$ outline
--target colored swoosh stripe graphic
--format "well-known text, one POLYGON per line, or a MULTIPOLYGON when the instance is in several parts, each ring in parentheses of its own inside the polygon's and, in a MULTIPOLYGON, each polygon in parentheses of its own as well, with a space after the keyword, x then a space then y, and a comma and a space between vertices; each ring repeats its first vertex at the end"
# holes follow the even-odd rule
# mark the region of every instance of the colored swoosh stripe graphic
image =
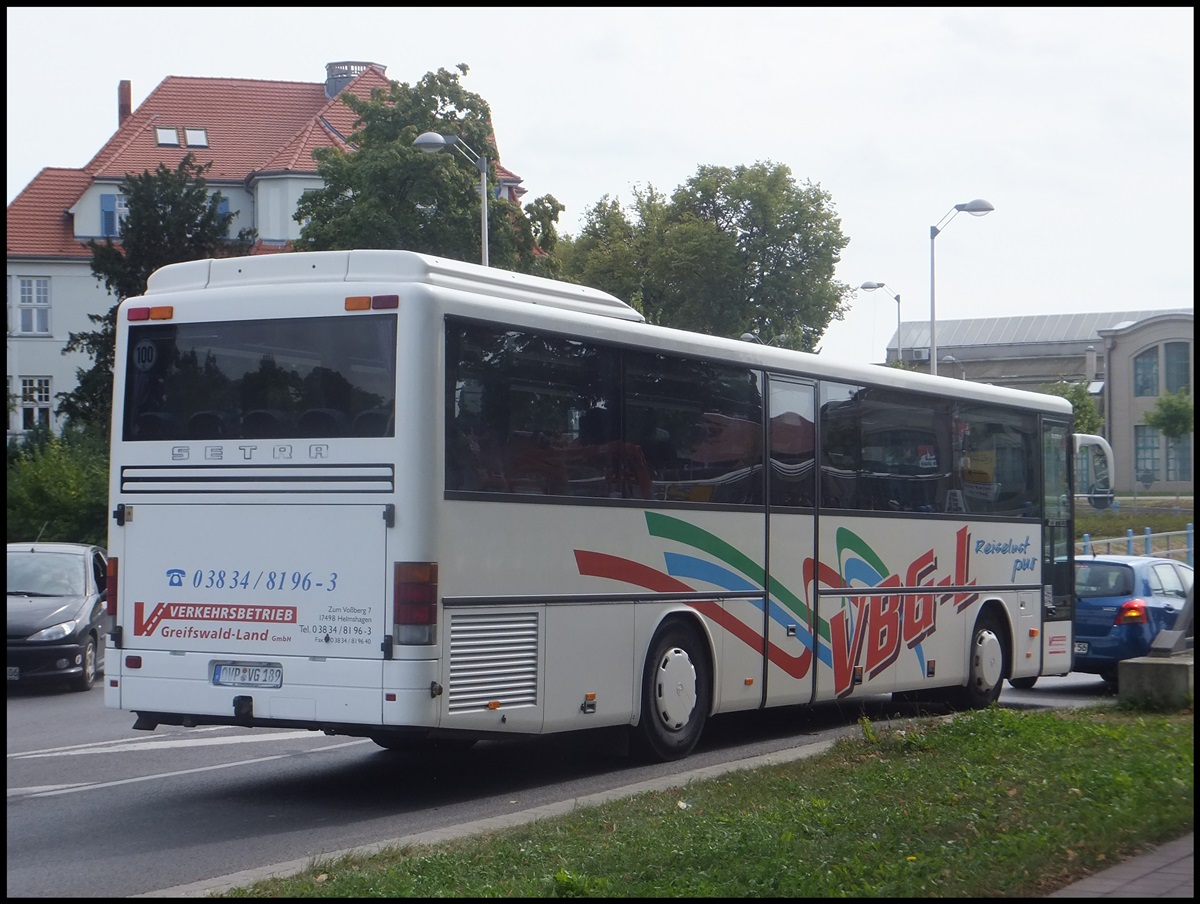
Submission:
MULTIPOLYGON (((714 561, 676 553, 664 553, 667 569, 666 574, 644 565, 617 556, 581 550, 574 551, 580 574, 609 578, 657 591, 695 592, 695 588, 677 579, 683 576, 737 592, 755 591, 763 587, 765 575, 761 567, 742 552, 709 532, 683 521, 653 512, 646 512, 646 519, 650 535, 676 540, 708 553, 729 567, 724 567, 714 561)), ((805 626, 811 614, 811 608, 789 591, 775 583, 771 590, 793 605, 782 605, 773 599, 769 603, 771 617, 780 624, 790 624, 798 615, 797 637, 805 647, 797 657, 768 641, 767 652, 769 660, 794 678, 808 675, 813 655, 813 638, 805 626)), ((762 650, 763 635, 727 612, 720 604, 708 602, 688 603, 755 650, 762 650)), ((829 650, 819 649, 817 654, 828 664, 829 650)), ((761 608, 761 602, 751 601, 761 608)))
POLYGON ((914 656, 920 673, 925 673, 924 640, 936 631, 935 611, 939 603, 952 603, 959 612, 979 598, 975 593, 934 594, 935 586, 974 584, 969 561, 970 532, 965 526, 957 531, 952 567, 939 580, 936 548, 931 548, 914 557, 903 576, 889 568, 871 545, 852 530, 839 527, 834 538, 836 565, 829 565, 808 554, 800 560, 800 575, 804 588, 804 600, 773 577, 766 587, 764 570, 758 562, 719 537, 691 523, 657 512, 644 512, 649 535, 688 547, 691 551, 663 551, 665 571, 611 554, 576 549, 579 574, 604 578, 659 592, 699 594, 698 584, 750 597, 736 600, 736 609, 752 616, 755 609, 776 624, 793 630, 804 651, 798 656, 770 642, 771 630, 764 641, 765 620, 750 625, 725 608, 735 609, 735 602, 687 601, 690 606, 758 653, 765 647, 768 660, 793 678, 805 678, 813 665, 813 657, 830 669, 833 688, 839 697, 851 694, 865 668, 867 679, 881 675, 906 651, 914 656), (823 618, 816 618, 816 590, 820 586, 838 591, 825 600, 830 608, 823 618), (886 588, 927 588, 927 593, 887 594, 886 588))

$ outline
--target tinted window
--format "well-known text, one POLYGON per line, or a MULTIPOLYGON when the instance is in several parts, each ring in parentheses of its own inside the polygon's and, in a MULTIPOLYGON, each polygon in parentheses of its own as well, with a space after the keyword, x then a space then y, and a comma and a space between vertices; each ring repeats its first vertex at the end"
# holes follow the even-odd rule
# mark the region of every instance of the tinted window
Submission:
POLYGON ((1086 561, 1076 562, 1075 575, 1075 589, 1078 596, 1086 598, 1116 596, 1134 596, 1134 574, 1131 568, 1121 564, 1086 561))
POLYGON ((451 320, 447 324, 446 488, 452 490, 601 498, 651 499, 713 503, 761 501, 762 402, 758 379, 752 371, 682 357, 632 351, 578 339, 451 320))
POLYGON ((1004 410, 982 405, 956 405, 953 420, 953 491, 964 512, 1037 518, 1041 511, 1037 461, 1039 438, 1036 416, 1031 413, 1004 410))
POLYGON ((152 323, 130 327, 126 373, 123 437, 126 441, 393 435, 396 358, 396 318, 395 314, 198 323, 152 323))
POLYGON ((822 428, 822 505, 885 512, 924 512, 954 511, 957 500, 951 494, 950 400, 898 392, 883 388, 827 383, 822 384, 821 424, 822 428))
POLYGON ((772 377, 770 383, 769 437, 770 458, 769 485, 770 504, 775 507, 812 507, 815 503, 815 415, 814 388, 810 385, 772 377))

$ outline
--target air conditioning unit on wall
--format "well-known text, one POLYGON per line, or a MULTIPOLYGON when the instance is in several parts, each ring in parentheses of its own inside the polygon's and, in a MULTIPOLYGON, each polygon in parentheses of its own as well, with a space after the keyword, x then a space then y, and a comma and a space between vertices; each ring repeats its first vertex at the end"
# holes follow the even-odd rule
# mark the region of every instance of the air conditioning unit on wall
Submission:
POLYGON ((913 360, 918 361, 925 361, 929 360, 929 348, 914 348, 912 351, 913 360))

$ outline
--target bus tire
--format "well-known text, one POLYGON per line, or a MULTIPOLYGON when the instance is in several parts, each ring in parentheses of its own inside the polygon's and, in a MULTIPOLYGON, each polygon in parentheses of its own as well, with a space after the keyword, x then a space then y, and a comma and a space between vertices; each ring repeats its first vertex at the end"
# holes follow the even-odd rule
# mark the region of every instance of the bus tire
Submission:
POLYGON ((698 631, 683 622, 676 621, 667 624, 656 634, 648 653, 643 676, 641 717, 637 729, 638 746, 645 756, 661 762, 685 758, 695 748, 705 724, 712 702, 712 674, 706 647, 698 631))
POLYGON ((1014 688, 1023 690, 1032 689, 1038 681, 1037 676, 1028 677, 1010 678, 1008 683, 1014 688))
POLYGON ((1004 631, 996 616, 991 611, 984 611, 978 617, 970 637, 967 683, 965 687, 958 688, 955 703, 959 709, 983 709, 999 699, 1005 672, 1004 631))

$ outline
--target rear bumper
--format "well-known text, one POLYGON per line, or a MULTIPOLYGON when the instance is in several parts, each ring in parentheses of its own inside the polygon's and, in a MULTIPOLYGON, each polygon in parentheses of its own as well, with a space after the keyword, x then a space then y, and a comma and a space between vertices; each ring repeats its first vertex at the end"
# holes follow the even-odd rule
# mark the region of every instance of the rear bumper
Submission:
POLYGON ((157 724, 186 726, 229 725, 314 729, 339 734, 361 735, 385 725, 433 728, 437 724, 439 698, 431 693, 437 662, 295 657, 279 657, 272 661, 282 670, 282 687, 225 686, 213 684, 213 662, 228 662, 232 657, 192 652, 177 655, 154 650, 139 653, 124 650, 112 657, 105 687, 105 706, 138 713, 138 728, 153 729, 157 724), (126 658, 140 658, 140 668, 129 668, 126 658))

